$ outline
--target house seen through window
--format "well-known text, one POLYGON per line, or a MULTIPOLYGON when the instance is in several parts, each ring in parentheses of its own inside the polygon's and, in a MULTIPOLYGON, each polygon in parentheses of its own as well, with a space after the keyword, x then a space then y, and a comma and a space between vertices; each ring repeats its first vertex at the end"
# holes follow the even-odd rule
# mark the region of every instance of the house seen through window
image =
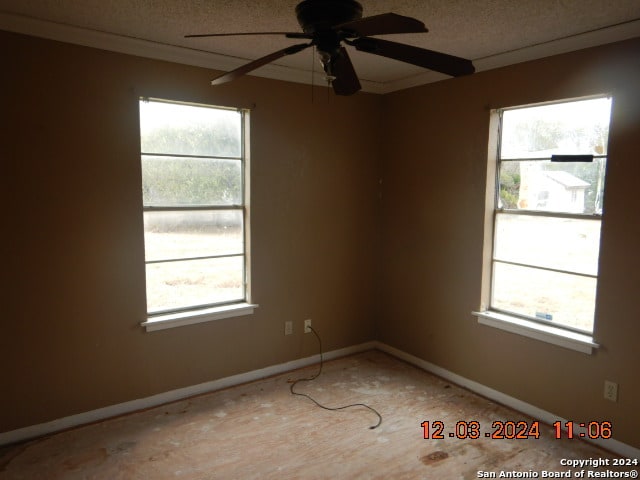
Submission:
POLYGON ((139 104, 141 137, 141 152, 147 308, 149 315, 194 310, 246 301, 247 296, 247 261, 245 183, 246 156, 245 141, 245 111, 156 100, 141 99, 139 104))
POLYGON ((602 97, 500 110, 500 114, 491 278, 490 310, 578 332, 592 333, 594 324, 601 223, 603 205, 611 99, 602 97))

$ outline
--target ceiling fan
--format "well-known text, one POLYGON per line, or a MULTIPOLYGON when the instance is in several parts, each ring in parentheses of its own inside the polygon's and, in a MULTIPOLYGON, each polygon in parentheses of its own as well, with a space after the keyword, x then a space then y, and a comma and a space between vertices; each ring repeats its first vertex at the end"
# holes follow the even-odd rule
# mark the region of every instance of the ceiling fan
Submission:
POLYGON ((295 44, 260 58, 215 78, 211 83, 217 85, 231 81, 260 67, 287 55, 292 55, 312 46, 316 48, 328 80, 337 95, 352 95, 362 88, 344 44, 355 47, 357 50, 394 59, 453 76, 472 74, 476 70, 470 60, 413 46, 370 37, 376 35, 428 32, 424 23, 414 18, 388 13, 362 18, 362 5, 354 0, 304 0, 296 6, 295 13, 303 32, 258 32, 185 35, 186 38, 245 35, 282 35, 294 39, 306 39, 311 41, 304 43, 295 44))

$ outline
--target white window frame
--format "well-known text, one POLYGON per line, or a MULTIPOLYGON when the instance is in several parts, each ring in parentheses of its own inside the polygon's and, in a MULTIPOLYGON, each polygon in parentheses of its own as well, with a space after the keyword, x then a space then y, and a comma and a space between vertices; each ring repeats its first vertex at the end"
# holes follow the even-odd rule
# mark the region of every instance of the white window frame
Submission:
MULTIPOLYGON (((600 346, 594 341, 593 333, 583 331, 562 325, 558 325, 540 318, 530 318, 515 313, 492 308, 491 303, 493 283, 493 271, 496 260, 494 253, 496 218, 499 213, 514 213, 518 215, 543 216, 554 218, 578 218, 602 222, 602 212, 594 214, 578 214, 529 210, 525 211, 499 208, 499 175, 501 158, 500 145, 502 114, 505 110, 564 103, 581 100, 611 97, 608 95, 600 95, 591 97, 571 99, 492 110, 490 120, 487 173, 487 185, 485 203, 483 262, 480 310, 471 313, 477 317, 478 323, 588 354, 600 346)), ((528 161, 533 159, 523 158, 514 161, 528 161)), ((590 277, 598 279, 597 275, 584 275, 590 277)), ((607 158, 608 154, 599 156, 607 158)))
MULTIPOLYGON (((147 313, 147 319, 140 324, 148 331, 154 331, 239 316, 252 314, 257 305, 251 302, 250 220, 249 195, 250 191, 249 154, 249 110, 202 104, 189 103, 155 98, 140 98, 141 102, 148 101, 189 106, 202 107, 224 110, 235 110, 241 114, 241 152, 239 160, 241 164, 242 190, 242 204, 230 206, 211 205, 178 207, 174 206, 142 206, 143 212, 184 211, 188 212, 202 210, 242 210, 244 242, 243 257, 244 269, 243 282, 244 298, 237 301, 216 303, 181 307, 157 313, 147 313)), ((189 155, 177 155, 173 152, 165 152, 160 155, 182 156, 189 157, 189 155)), ((158 153, 141 152, 141 159, 146 155, 157 156, 158 153)), ((147 263, 154 263, 145 261, 145 271, 147 263)))

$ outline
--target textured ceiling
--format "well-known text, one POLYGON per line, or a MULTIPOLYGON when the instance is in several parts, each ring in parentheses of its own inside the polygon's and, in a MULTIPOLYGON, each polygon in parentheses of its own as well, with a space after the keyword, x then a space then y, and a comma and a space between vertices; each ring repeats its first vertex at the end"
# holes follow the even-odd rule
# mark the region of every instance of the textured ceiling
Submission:
MULTIPOLYGON (((252 36, 185 39, 184 34, 271 31, 300 31, 294 12, 297 0, 38 0, 0 0, 0 29, 14 31, 120 51, 144 47, 149 56, 162 58, 163 54, 152 54, 154 47, 168 51, 167 46, 182 48, 171 48, 171 59, 180 61, 181 51, 185 62, 223 70, 227 70, 300 41, 277 36, 252 36)), ((478 71, 549 55, 633 37, 640 36, 640 0, 359 0, 366 16, 389 12, 415 17, 425 23, 430 32, 422 34, 389 35, 384 38, 472 59, 478 71)), ((447 77, 396 61, 348 49, 365 90, 383 93, 447 77)), ((311 81, 312 66, 317 73, 321 68, 310 50, 282 58, 273 65, 256 70, 254 74, 297 81, 311 81)))

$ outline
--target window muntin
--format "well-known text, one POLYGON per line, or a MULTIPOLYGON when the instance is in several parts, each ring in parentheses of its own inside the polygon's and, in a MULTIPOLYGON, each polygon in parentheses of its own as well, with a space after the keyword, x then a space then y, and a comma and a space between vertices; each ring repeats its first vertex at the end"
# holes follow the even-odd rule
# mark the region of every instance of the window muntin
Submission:
POLYGON ((539 211, 582 214, 601 214, 603 207, 604 177, 606 162, 606 156, 595 157, 592 162, 551 162, 549 153, 548 157, 535 160, 513 159, 508 160, 500 159, 498 168, 500 189, 499 188, 498 207, 507 210, 535 210, 539 211))
POLYGON ((598 253, 600 241, 600 222, 582 218, 570 218, 547 216, 521 215, 503 212, 499 212, 496 216, 494 251, 494 259, 515 264, 528 265, 541 268, 561 270, 596 276, 598 268, 598 253))
POLYGON ((571 330, 591 333, 593 329, 605 170, 611 99, 606 97, 502 110, 500 114, 499 149, 496 172, 496 208, 494 214, 494 226, 490 309, 571 330), (593 162, 576 161, 552 162, 552 155, 593 155, 593 162))
POLYGON ((149 313, 162 312, 162 313, 201 308, 244 301, 243 278, 244 266, 243 257, 238 256, 155 263, 148 263, 146 271, 147 289, 152 295, 147 301, 149 313))
POLYGON ((146 274, 147 308, 149 316, 243 302, 247 300, 246 235, 246 210, 244 180, 246 166, 245 131, 246 111, 154 100, 140 99, 141 154, 146 274))
POLYGON ((595 301, 596 278, 566 273, 494 262, 492 301, 492 308, 498 311, 546 322, 562 327, 591 332, 592 330, 595 301))
POLYGON ((500 141, 500 149, 501 159, 511 159, 550 158, 551 154, 583 154, 606 155, 611 101, 609 97, 594 98, 506 109, 501 111, 502 119, 500 141))
POLYGON ((156 210, 144 212, 145 236, 145 257, 147 262, 160 261, 165 258, 180 259, 226 255, 242 255, 244 250, 244 237, 242 213, 240 210, 190 210, 183 209, 170 211, 156 210))
POLYGON ((140 108, 141 122, 141 151, 149 154, 154 153, 165 154, 192 155, 198 157, 226 157, 239 159, 242 155, 243 147, 241 140, 242 134, 242 112, 232 109, 155 100, 143 101, 140 108))
POLYGON ((241 159, 226 159, 199 157, 159 156, 145 153, 142 157, 143 187, 143 201, 146 206, 163 206, 234 205, 239 205, 243 203, 242 165, 241 159))

